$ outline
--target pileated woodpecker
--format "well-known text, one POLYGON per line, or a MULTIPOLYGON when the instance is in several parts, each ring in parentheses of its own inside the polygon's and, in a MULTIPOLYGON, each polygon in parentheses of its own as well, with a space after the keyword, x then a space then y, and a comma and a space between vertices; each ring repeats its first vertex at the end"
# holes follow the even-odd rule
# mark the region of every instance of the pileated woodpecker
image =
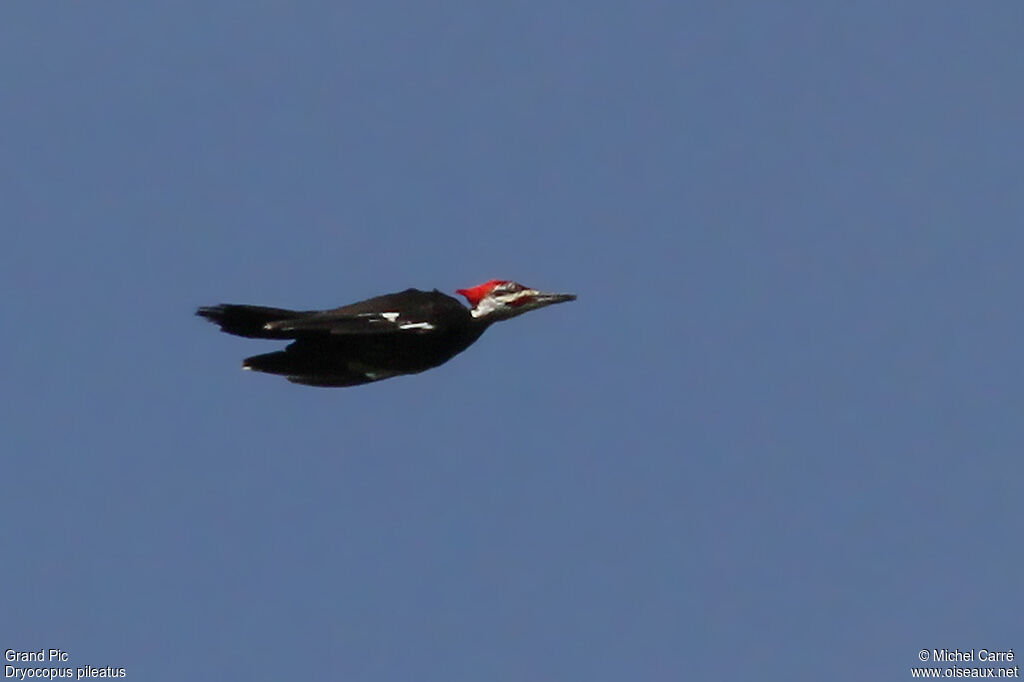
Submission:
POLYGON ((478 286, 456 291, 469 301, 473 309, 467 309, 456 299, 438 291, 426 292, 411 288, 402 292, 385 295, 326 311, 299 311, 248 305, 224 304, 199 308, 196 313, 216 324, 226 333, 252 338, 295 339, 284 350, 250 357, 243 361, 243 368, 284 376, 293 383, 325 387, 355 386, 405 374, 413 374, 441 365, 476 341, 491 324, 552 304, 575 300, 575 295, 542 292, 511 281, 492 280, 478 286))

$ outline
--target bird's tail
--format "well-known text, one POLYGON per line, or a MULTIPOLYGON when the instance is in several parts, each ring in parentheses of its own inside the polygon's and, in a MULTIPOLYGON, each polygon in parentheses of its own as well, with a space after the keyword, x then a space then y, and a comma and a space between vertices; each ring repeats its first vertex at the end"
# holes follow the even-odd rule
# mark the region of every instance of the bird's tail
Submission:
POLYGON ((203 317, 218 325, 225 333, 252 338, 283 339, 295 337, 294 332, 265 329, 265 325, 270 322, 297 319, 307 316, 309 313, 284 309, 249 305, 229 304, 199 307, 195 314, 203 317))

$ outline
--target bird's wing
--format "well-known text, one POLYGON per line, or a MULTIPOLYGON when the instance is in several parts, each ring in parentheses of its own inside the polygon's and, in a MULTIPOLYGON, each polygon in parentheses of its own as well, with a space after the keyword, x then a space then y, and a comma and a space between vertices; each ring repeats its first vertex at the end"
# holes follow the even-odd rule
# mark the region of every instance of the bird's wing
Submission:
POLYGON ((300 333, 322 333, 336 335, 388 334, 397 333, 427 333, 435 329, 435 324, 427 321, 421 315, 386 311, 345 314, 334 311, 326 311, 321 313, 314 313, 304 317, 268 322, 264 327, 269 331, 300 333))
POLYGON ((264 327, 269 331, 297 336, 304 335, 378 335, 382 334, 421 335, 444 332, 449 326, 463 325, 472 318, 470 312, 455 299, 437 291, 429 292, 410 289, 402 292, 380 296, 331 310, 305 312, 286 319, 269 320, 264 327))

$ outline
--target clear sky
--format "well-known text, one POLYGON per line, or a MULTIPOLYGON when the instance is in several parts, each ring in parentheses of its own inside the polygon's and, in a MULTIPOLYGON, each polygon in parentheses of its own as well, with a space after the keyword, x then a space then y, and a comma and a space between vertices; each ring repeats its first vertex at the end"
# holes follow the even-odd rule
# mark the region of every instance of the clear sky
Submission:
POLYGON ((708 679, 907 680, 922 648, 1024 649, 1022 304, 1024 228, 1024 4, 1017 2, 468 2, 144 3, 113 0, 101 3, 6 3, 0 11, 0 140, 2 468, 0 503, 0 648, 67 650, 70 666, 125 667, 128 680, 596 681, 708 679), (579 295, 579 300, 497 325, 464 354, 437 370, 352 389, 316 390, 240 370, 240 359, 281 345, 226 336, 192 314, 195 306, 225 301, 303 308, 331 307, 412 286, 450 291, 497 277, 579 295))

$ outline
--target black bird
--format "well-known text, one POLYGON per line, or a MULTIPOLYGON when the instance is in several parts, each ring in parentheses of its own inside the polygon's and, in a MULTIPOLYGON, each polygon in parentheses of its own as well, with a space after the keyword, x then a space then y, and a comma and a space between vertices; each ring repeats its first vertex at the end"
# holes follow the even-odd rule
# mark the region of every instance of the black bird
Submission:
POLYGON ((477 286, 456 291, 469 301, 473 309, 467 309, 456 299, 436 290, 428 292, 410 288, 402 292, 384 295, 327 311, 301 311, 248 305, 226 304, 199 308, 196 313, 218 325, 224 332, 249 338, 294 339, 284 350, 250 357, 243 362, 243 368, 283 376, 293 383, 324 387, 341 387, 359 385, 406 374, 413 374, 441 365, 474 343, 491 324, 552 304, 575 300, 576 295, 541 292, 511 281, 493 280, 477 286))

